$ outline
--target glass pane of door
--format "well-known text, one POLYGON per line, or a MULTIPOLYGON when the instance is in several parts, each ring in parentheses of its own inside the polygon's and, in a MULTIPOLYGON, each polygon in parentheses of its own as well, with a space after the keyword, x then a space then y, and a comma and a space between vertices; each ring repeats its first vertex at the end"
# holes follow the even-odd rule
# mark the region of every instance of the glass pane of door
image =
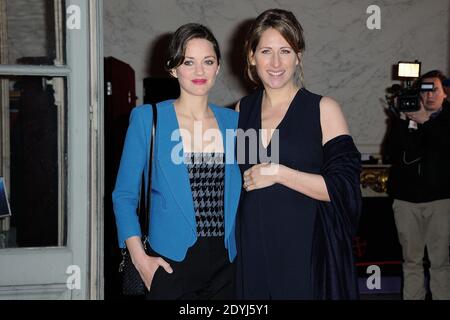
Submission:
POLYGON ((5 176, 6 185, 12 214, 7 223, 2 222, 3 247, 38 247, 61 246, 65 245, 66 233, 64 209, 65 197, 66 142, 65 115, 65 80, 61 78, 30 76, 0 77, 2 85, 0 107, 4 116, 3 125, 9 127, 9 137, 2 137, 3 143, 9 143, 9 172, 2 172, 0 176, 5 176))
POLYGON ((64 50, 60 50, 59 43, 63 42, 64 33, 63 22, 65 21, 64 16, 64 1, 60 0, 0 0, 0 34, 1 64, 8 64, 33 65, 60 65, 64 64, 64 50))

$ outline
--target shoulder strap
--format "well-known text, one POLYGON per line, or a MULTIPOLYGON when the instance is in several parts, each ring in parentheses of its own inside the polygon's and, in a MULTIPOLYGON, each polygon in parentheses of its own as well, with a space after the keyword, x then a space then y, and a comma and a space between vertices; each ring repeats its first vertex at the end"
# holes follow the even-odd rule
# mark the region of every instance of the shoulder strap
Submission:
POLYGON ((150 214, 151 200, 152 166, 156 136, 157 112, 156 104, 152 103, 151 105, 152 107, 153 117, 151 133, 151 140, 149 156, 148 171, 148 181, 146 193, 144 210, 139 211, 142 216, 140 220, 143 221, 142 236, 147 238, 148 234, 148 230, 150 214))

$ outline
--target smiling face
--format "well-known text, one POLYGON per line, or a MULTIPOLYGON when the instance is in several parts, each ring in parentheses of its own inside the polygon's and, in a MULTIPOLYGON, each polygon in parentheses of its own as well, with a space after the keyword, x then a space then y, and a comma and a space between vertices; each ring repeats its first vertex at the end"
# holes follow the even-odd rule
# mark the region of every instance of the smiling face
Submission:
POLYGON ((422 83, 428 82, 429 83, 433 83, 434 87, 433 91, 420 93, 423 100, 424 106, 426 110, 432 112, 437 111, 441 108, 443 103, 447 96, 444 90, 441 82, 439 78, 422 78, 422 83))
POLYGON ((178 79, 180 86, 181 93, 196 96, 205 96, 213 86, 219 70, 219 63, 212 43, 205 39, 193 38, 186 43, 186 47, 184 55, 184 59, 181 65, 171 71, 171 74, 178 79))
POLYGON ((299 64, 300 54, 297 55, 293 49, 282 35, 277 30, 270 28, 263 32, 255 51, 250 58, 251 64, 255 66, 258 75, 264 86, 264 87, 272 89, 279 89, 295 83, 294 75, 298 64, 299 64))

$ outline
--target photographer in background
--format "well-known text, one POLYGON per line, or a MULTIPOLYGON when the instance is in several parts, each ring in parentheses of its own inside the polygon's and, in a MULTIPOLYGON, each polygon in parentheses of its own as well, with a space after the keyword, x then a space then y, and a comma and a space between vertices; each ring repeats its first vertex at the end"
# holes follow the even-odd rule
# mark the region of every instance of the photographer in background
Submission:
POLYGON ((388 183, 388 193, 394 199, 393 206, 395 221, 403 254, 403 273, 404 279, 403 300, 424 300, 426 295, 423 263, 424 251, 426 247, 431 265, 430 270, 430 287, 433 300, 450 299, 450 275, 449 252, 450 226, 450 111, 442 83, 446 78, 441 71, 434 70, 425 74, 419 79, 420 83, 430 82, 434 83, 433 91, 420 93, 420 110, 415 112, 401 113, 401 117, 392 119, 392 124, 386 151, 392 165, 388 183))

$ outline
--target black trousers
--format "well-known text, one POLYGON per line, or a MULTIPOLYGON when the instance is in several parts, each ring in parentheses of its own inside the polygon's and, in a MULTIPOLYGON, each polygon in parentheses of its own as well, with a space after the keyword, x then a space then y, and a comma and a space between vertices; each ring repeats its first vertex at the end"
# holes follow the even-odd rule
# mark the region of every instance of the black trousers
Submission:
POLYGON ((147 300, 229 300, 235 298, 234 281, 235 268, 234 263, 230 263, 227 251, 224 246, 224 237, 199 237, 194 245, 188 249, 185 259, 181 262, 177 262, 160 255, 149 247, 149 255, 161 257, 170 264, 173 270, 172 274, 167 273, 161 266, 156 271, 150 289, 146 296, 147 300))

